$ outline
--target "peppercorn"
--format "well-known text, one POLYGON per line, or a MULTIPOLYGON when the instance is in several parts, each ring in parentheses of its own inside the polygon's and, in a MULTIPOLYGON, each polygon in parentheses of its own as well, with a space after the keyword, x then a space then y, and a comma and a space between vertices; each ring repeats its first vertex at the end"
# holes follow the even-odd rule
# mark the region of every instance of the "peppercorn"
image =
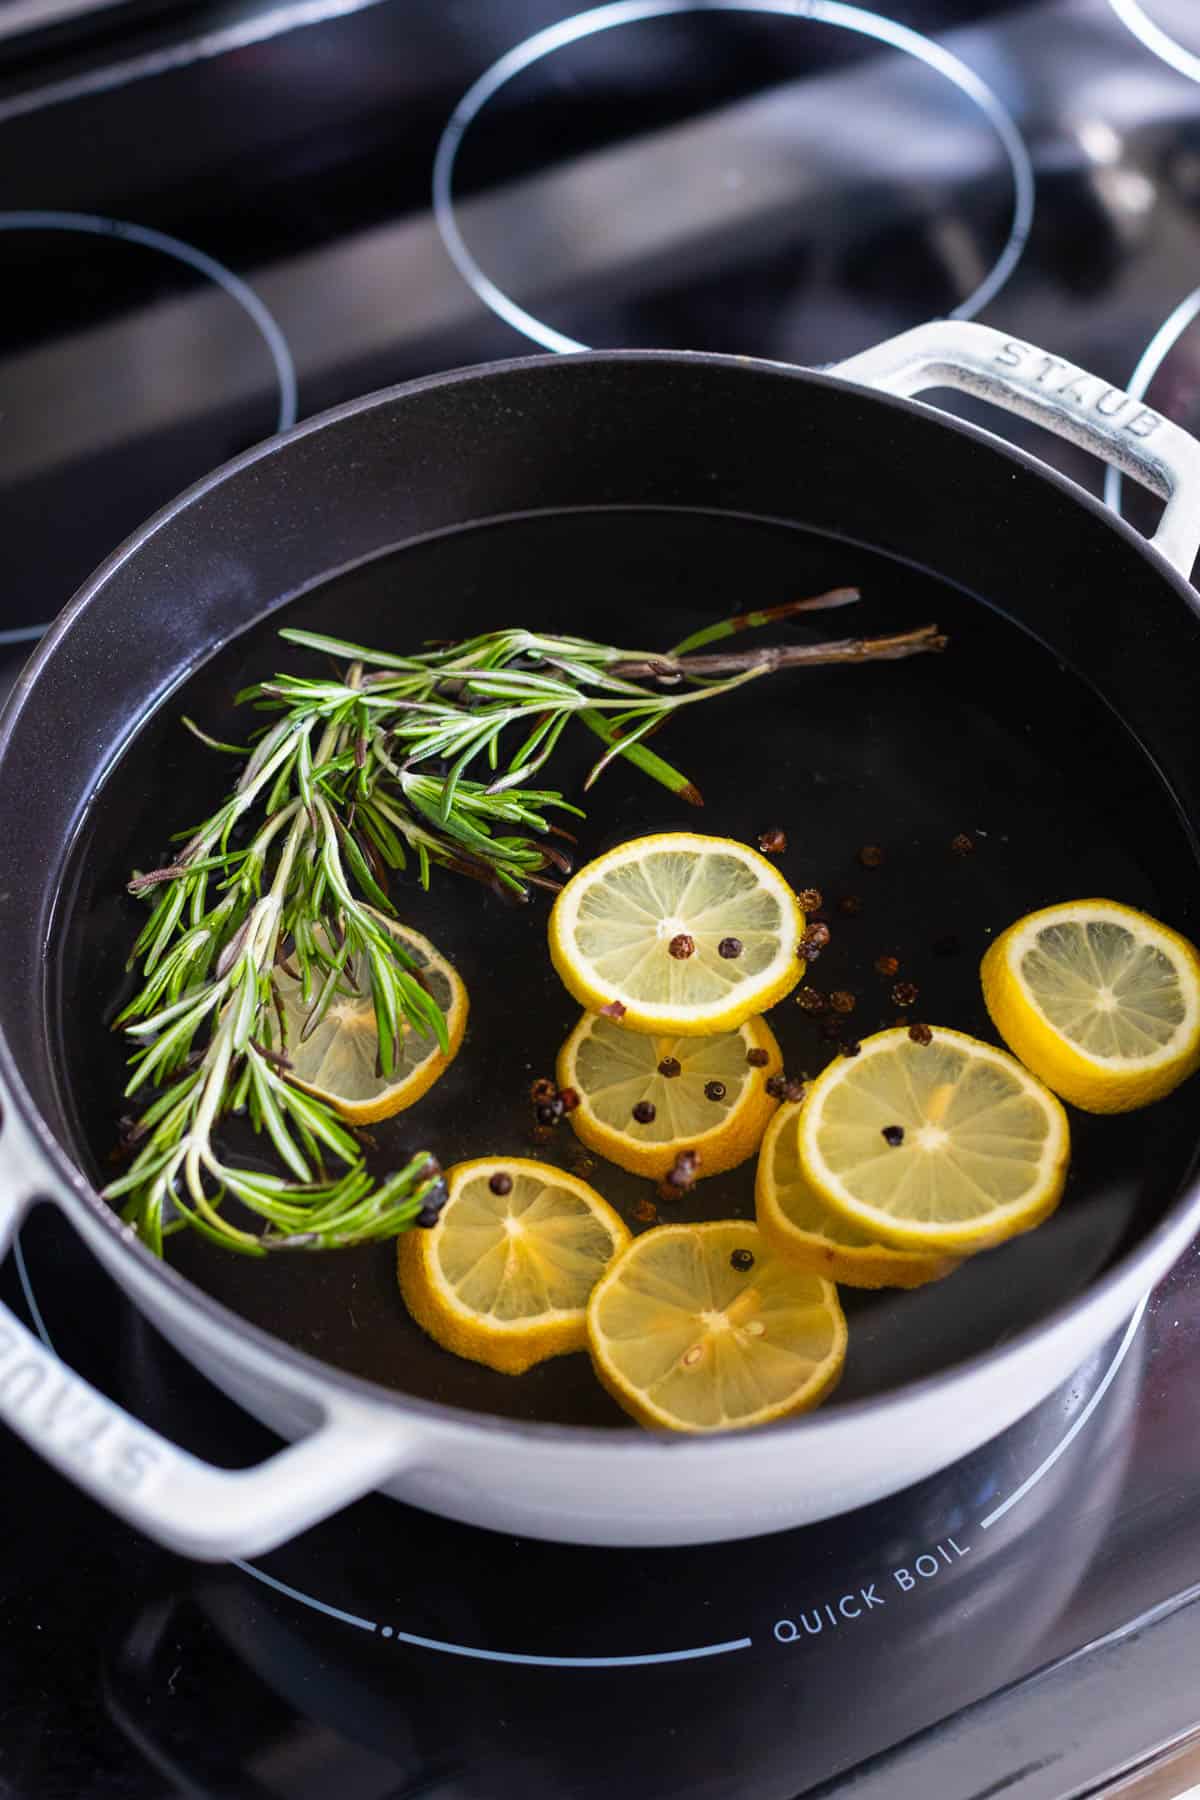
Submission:
POLYGON ((934 941, 932 951, 935 956, 942 957, 948 957, 957 954, 961 948, 961 941, 957 934, 949 933, 934 941))
POLYGON ((624 1017, 627 1009, 623 1003, 618 1000, 614 1000, 607 1003, 599 1009, 602 1015, 618 1021, 624 1017))
POLYGON ((739 1272, 746 1272, 753 1268, 755 1259, 752 1251, 745 1248, 737 1248, 730 1255, 730 1264, 733 1269, 739 1272))
POLYGON ((769 1096, 775 1099, 784 1099, 787 1082, 786 1075, 781 1071, 769 1077, 765 1083, 765 1089, 769 1096))
POLYGON ((765 854, 781 854, 787 850, 788 842, 785 831, 779 827, 774 827, 764 830, 758 837, 758 849, 765 854))
POLYGON ((805 1012, 812 1015, 819 1015, 828 1011, 829 1001, 824 994, 809 985, 802 985, 797 991, 795 996, 796 1004, 805 1012))
POLYGON ((824 904, 823 896, 820 890, 814 887, 802 889, 796 896, 802 909, 807 915, 820 910, 824 904))
POLYGON ((898 1008, 905 1009, 909 1008, 915 1004, 919 996, 919 987, 911 981, 904 981, 895 983, 891 990, 891 1000, 898 1008))
POLYGON ((681 1064, 676 1058, 667 1056, 658 1063, 658 1073, 665 1078, 675 1078, 681 1075, 681 1064))
POLYGON ((731 936, 721 939, 717 947, 719 955, 724 959, 731 960, 738 958, 742 954, 743 946, 742 941, 735 937, 731 936))
POLYGON ((656 1223, 658 1216, 658 1212, 653 1202, 646 1198, 640 1198, 633 1205, 632 1210, 634 1218, 640 1223, 649 1224, 656 1223))
POLYGON ((530 1091, 530 1099, 536 1105, 540 1103, 550 1103, 558 1097, 558 1091, 556 1085, 553 1081, 546 1078, 539 1078, 533 1082, 530 1091))
POLYGON ((848 1040, 841 1045, 841 1053, 848 1058, 852 1058, 858 1056, 861 1050, 861 1044, 856 1040, 848 1040))
POLYGON ((639 1102, 634 1106, 632 1116, 639 1124, 650 1124, 656 1117, 656 1109, 652 1102, 645 1100, 639 1102))
POLYGON ((899 965, 898 959, 892 955, 881 955, 875 961, 874 968, 879 975, 886 979, 892 978, 898 973, 899 965))
POLYGON ((695 941, 688 933, 679 933, 671 939, 668 946, 669 954, 677 960, 684 960, 689 958, 695 953, 695 941))
POLYGON ((881 1135, 890 1147, 898 1147, 903 1143, 905 1134, 902 1125, 891 1125, 882 1129, 881 1135))
POLYGON ((563 1111, 569 1113, 577 1109, 581 1102, 581 1097, 576 1089, 572 1087, 565 1087, 560 1090, 557 1097, 563 1111))
POLYGON ((830 942, 831 933, 828 925, 821 920, 808 924, 801 938, 799 949, 801 955, 810 960, 815 959, 830 942))
POLYGON ((582 1150, 578 1150, 571 1158, 569 1165, 572 1173, 581 1179, 586 1180, 594 1173, 597 1165, 595 1159, 582 1150))
POLYGON ((671 1169, 658 1186, 659 1199, 666 1201, 678 1200, 683 1192, 688 1191, 695 1181, 700 1162, 699 1152, 688 1149, 679 1152, 671 1169))
POLYGON ((975 841, 969 834, 959 832, 951 841, 950 848, 954 854, 964 857, 973 853, 976 847, 975 841))
POLYGON ((805 1080, 795 1077, 790 1077, 785 1080, 782 1097, 790 1103, 801 1103, 807 1096, 808 1088, 805 1080))
POLYGON ((863 867, 872 869, 881 866, 884 860, 884 850, 879 844, 864 844, 858 852, 858 859, 863 867))
POLYGON ((553 1101, 537 1105, 535 1109, 535 1119, 538 1125, 546 1127, 552 1127, 558 1123, 562 1115, 563 1109, 561 1103, 556 1095, 553 1101))
POLYGON ((431 1229, 438 1224, 440 1217, 440 1208, 424 1205, 416 1215, 414 1223, 421 1229, 431 1229))
POLYGON ((933 1034, 929 1026, 923 1023, 914 1023, 909 1028, 909 1036, 912 1041, 923 1046, 927 1046, 932 1042, 933 1034))
POLYGON ((726 1085, 718 1080, 712 1080, 705 1084, 704 1092, 707 1099, 714 1102, 721 1102, 726 1097, 726 1085))
MULTIPOLYGON (((765 1067, 769 1061, 769 1052, 765 1049, 756 1047, 749 1050, 746 1055, 746 1063, 753 1067, 765 1067)), ((660 1063, 660 1073, 663 1067, 660 1063)))
POLYGON ((489 1183, 489 1189, 495 1196, 506 1196, 512 1191, 513 1183, 511 1176, 504 1172, 498 1171, 491 1176, 489 1183))
POLYGON ((839 897, 837 904, 837 911, 844 916, 851 917, 859 915, 862 910, 862 902, 860 897, 851 893, 839 897))
POLYGON ((848 1014, 854 1010, 856 1003, 856 998, 853 993, 846 990, 836 990, 831 993, 829 998, 831 1007, 839 1014, 848 1014))

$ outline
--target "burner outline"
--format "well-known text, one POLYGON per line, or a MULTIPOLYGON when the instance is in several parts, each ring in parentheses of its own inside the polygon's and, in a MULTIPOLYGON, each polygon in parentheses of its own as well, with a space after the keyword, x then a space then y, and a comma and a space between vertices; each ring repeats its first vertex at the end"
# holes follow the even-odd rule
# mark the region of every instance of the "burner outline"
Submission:
POLYGON ((1013 187, 1013 213, 1008 239, 987 275, 949 317, 971 319, 1001 290, 1019 261, 1030 232, 1034 209, 1035 179, 1030 155, 1016 124, 997 96, 969 66, 937 42, 895 21, 842 0, 613 0, 609 3, 572 15, 518 43, 485 70, 458 101, 439 139, 434 156, 432 190, 434 221, 444 247, 468 285, 491 311, 532 342, 558 354, 582 351, 591 347, 554 329, 520 306, 486 275, 468 248, 458 228, 453 199, 454 169, 463 136, 491 99, 517 74, 565 46, 621 25, 694 12, 726 12, 774 15, 832 25, 904 52, 948 79, 982 111, 1007 153, 1013 187))
POLYGON ((1200 56, 1187 50, 1146 14, 1140 0, 1109 0, 1110 8, 1130 32, 1156 57, 1193 81, 1200 82, 1200 56))
MULTIPOLYGON (((1200 287, 1180 301, 1155 332, 1140 357, 1126 385, 1126 389, 1135 400, 1144 398, 1152 380, 1166 357, 1187 328, 1200 312, 1200 287)), ((1120 515, 1122 510, 1123 477, 1117 467, 1109 466, 1105 474, 1103 497, 1107 505, 1120 515)))
MULTIPOLYGON (((166 233, 128 221, 90 214, 53 210, 0 210, 0 231, 60 230, 129 242, 160 253, 187 266, 213 281, 250 317, 267 346, 273 364, 279 392, 279 409, 276 432, 284 432, 296 423, 298 402, 296 371, 290 348, 277 320, 254 290, 231 270, 204 251, 166 233)), ((47 631, 50 621, 41 624, 0 631, 0 646, 36 641, 47 631)))
MULTIPOLYGON (((335 1607, 284 1582, 249 1562, 234 1558, 229 1564, 295 1602, 339 1622, 392 1641, 470 1659, 521 1665, 563 1668, 608 1668, 645 1666, 709 1658, 753 1647, 750 1636, 678 1651, 607 1657, 560 1657, 491 1650, 408 1633, 335 1607)), ((1149 1302, 1150 1294, 1144 1296, 1132 1316, 1114 1356, 1091 1398, 1056 1446, 1021 1485, 979 1522, 987 1530, 1028 1494, 1054 1466, 1097 1409, 1130 1351, 1149 1302)), ((49 1353, 58 1355, 39 1307, 18 1233, 12 1244, 14 1262, 32 1322, 49 1353)))

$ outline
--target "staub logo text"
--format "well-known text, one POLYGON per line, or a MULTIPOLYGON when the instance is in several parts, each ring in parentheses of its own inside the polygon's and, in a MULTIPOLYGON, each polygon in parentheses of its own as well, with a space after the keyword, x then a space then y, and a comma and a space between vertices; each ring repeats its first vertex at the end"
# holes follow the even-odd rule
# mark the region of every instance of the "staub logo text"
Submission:
POLYGON ((162 1466, 159 1449, 129 1425, 117 1410, 82 1384, 62 1364, 48 1354, 20 1327, 0 1322, 0 1414, 54 1461, 70 1463, 83 1475, 127 1494, 142 1490, 162 1466))
POLYGON ((1160 416, 1120 389, 1111 387, 1065 361, 1019 341, 1009 340, 993 356, 994 364, 1011 372, 1019 372, 1023 384, 1033 388, 1041 388, 1050 396, 1084 414, 1094 414, 1112 427, 1139 439, 1148 438, 1162 423, 1160 416))

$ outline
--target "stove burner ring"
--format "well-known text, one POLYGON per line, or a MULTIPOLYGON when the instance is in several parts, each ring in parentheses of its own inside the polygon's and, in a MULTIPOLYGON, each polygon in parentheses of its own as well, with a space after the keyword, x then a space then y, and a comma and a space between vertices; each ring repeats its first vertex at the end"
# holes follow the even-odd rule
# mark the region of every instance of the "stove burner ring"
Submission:
MULTIPOLYGON (((131 222, 82 213, 48 210, 0 211, 0 231, 61 230, 129 242, 160 253, 195 270, 216 284, 247 313, 268 347, 278 384, 279 406, 276 432, 286 431, 297 421, 297 376, 288 343, 276 319, 253 289, 232 271, 205 252, 163 232, 131 222)), ((0 631, 0 646, 37 640, 48 628, 48 623, 0 631)))
POLYGON ((1111 9, 1133 35, 1159 59, 1194 81, 1200 82, 1200 55, 1188 50, 1174 39, 1148 16, 1140 0, 1108 0, 1111 9))
POLYGON ((899 50, 944 76, 979 108, 999 138, 1009 162, 1013 191, 1013 212, 1008 238, 990 271, 949 317, 971 319, 1002 289, 1021 257, 1033 220, 1035 179, 1029 152, 1014 120, 996 95, 969 66, 933 40, 893 20, 840 0, 616 0, 565 19, 530 36, 500 57, 472 85, 458 103, 442 133, 435 152, 432 189, 434 220, 445 249, 472 290, 493 313, 541 347, 559 353, 582 351, 591 347, 560 332, 517 304, 480 267, 459 231, 454 209, 453 184, 456 160, 464 135, 489 102, 513 77, 562 48, 621 25, 694 12, 766 14, 825 23, 899 50))
MULTIPOLYGON (((1142 399, 1164 360, 1187 328, 1200 312, 1200 287, 1178 303, 1151 338, 1126 384, 1127 390, 1134 399, 1142 399)), ((1122 510, 1123 482, 1121 472, 1111 465, 1106 471, 1103 496, 1106 504, 1120 516, 1122 510)), ((1197 59, 1198 77, 1200 80, 1200 59, 1197 59)))

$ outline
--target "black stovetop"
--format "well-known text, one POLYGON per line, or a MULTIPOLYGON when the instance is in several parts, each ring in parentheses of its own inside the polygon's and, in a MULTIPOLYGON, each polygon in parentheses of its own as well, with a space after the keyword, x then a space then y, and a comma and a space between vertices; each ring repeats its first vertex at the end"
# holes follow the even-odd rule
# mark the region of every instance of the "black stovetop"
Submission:
MULTIPOLYGON (((657 344, 825 362, 940 312, 982 317, 1139 392, 1191 429, 1200 421, 1200 14, 1191 0, 1053 0, 1027 5, 888 0, 879 12, 817 0, 751 6, 641 0, 580 16, 546 0, 318 0, 300 7, 48 3, 0 13, 0 640, 9 680, 35 630, 123 535, 182 486, 289 420, 389 381, 543 346, 657 344)), ((526 1798, 612 1795, 785 1800, 803 1794, 1053 1799, 1091 1792, 1200 1724, 1193 1672, 1200 1649, 1200 1401, 1190 1371, 1200 1332, 1200 1264, 1192 1253, 1131 1328, 1009 1436, 908 1494, 831 1524, 750 1543, 670 1552, 565 1550, 471 1531, 374 1499, 248 1568, 193 1568, 103 1515, 6 1436, 0 1550, 0 1792, 19 1800, 138 1800, 142 1795, 526 1798)), ((270 1443, 153 1335, 48 1215, 25 1230, 31 1288, 56 1347, 126 1403, 217 1461, 252 1461, 270 1443)), ((1025 425, 978 416, 1101 492, 1098 469, 1025 425)), ((0 1283, 19 1310, 29 1303, 11 1264, 0 1283)))
MULTIPOLYGON (((669 1551, 591 1550, 522 1541, 448 1523, 382 1498, 368 1500, 252 1564, 198 1567, 158 1550, 62 1482, 19 1444, 7 1441, 0 1593, 0 1791, 32 1800, 183 1795, 380 1800, 428 1794, 447 1800, 598 1800, 620 1790, 635 1800, 788 1800, 803 1794, 957 1798, 1002 1792, 1043 1800, 1086 1792, 1196 1725, 1194 1661, 1200 1631, 1200 1390, 1190 1376, 1200 1337, 1200 1259, 1193 1251, 1134 1321, 1025 1422, 963 1463, 900 1496, 826 1524, 741 1543, 669 1551)), ((274 1444, 173 1352, 83 1255, 58 1217, 42 1211, 26 1225, 24 1279, 6 1270, 5 1296, 90 1378, 198 1453, 234 1467, 260 1458, 274 1444)))

